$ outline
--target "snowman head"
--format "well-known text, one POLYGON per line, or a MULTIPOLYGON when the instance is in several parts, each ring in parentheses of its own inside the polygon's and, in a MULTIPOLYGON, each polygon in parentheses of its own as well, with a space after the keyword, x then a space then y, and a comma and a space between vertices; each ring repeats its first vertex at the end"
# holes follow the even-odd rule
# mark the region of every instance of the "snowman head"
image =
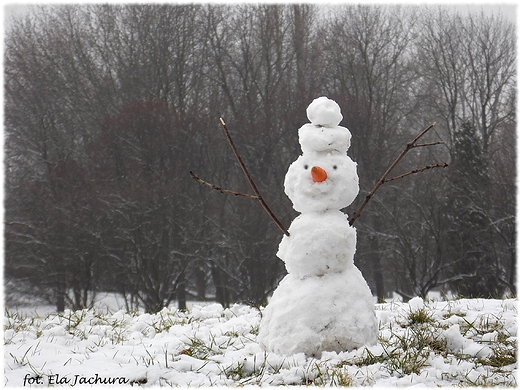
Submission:
POLYGON ((293 203, 294 209, 302 213, 323 211, 333 209, 340 209, 349 205, 356 197, 359 191, 356 163, 351 160, 346 154, 334 152, 326 153, 304 153, 290 166, 286 175, 284 184, 286 193, 293 203))

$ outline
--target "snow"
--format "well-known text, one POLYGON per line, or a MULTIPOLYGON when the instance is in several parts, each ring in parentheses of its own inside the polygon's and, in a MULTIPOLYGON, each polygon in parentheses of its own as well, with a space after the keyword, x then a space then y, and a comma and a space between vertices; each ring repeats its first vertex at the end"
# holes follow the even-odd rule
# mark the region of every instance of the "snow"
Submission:
POLYGON ((344 153, 350 148, 351 135, 350 131, 344 127, 338 126, 331 128, 321 127, 317 127, 311 124, 305 124, 298 130, 299 140, 303 153, 333 151, 339 153, 344 153))
POLYGON ((235 305, 228 309, 216 304, 194 304, 189 313, 167 308, 156 314, 92 309, 45 316, 9 314, 4 317, 4 380, 7 387, 21 387, 30 380, 36 388, 36 379, 45 385, 68 386, 82 382, 102 384, 101 380, 123 380, 127 386, 131 381, 148 386, 179 386, 183 387, 259 385, 266 386, 289 385, 337 385, 348 384, 354 386, 431 386, 491 385, 516 386, 517 300, 464 299, 452 301, 426 301, 418 308, 416 299, 410 303, 394 302, 375 305, 379 326, 379 340, 376 345, 345 352, 323 352, 320 358, 308 357, 303 353, 283 354, 263 351, 257 336, 261 315, 258 309, 243 305, 235 305), (428 315, 429 321, 423 324, 410 320, 420 309, 428 315), (496 366, 497 357, 503 355, 506 350, 512 361, 496 366))
POLYGON ((339 105, 334 101, 323 96, 318 98, 314 99, 308 107, 306 111, 308 118, 314 126, 333 127, 337 126, 343 118, 339 105))
POLYGON ((324 96, 315 100, 308 106, 307 113, 311 123, 300 129, 299 133, 303 154, 289 167, 285 181, 285 192, 293 203, 293 207, 302 214, 295 219, 289 228, 289 235, 282 238, 277 255, 285 263, 288 274, 277 287, 265 311, 261 322, 258 340, 266 351, 284 355, 302 353, 307 356, 318 357, 325 351, 341 352, 375 344, 377 339, 377 323, 371 291, 361 273, 354 264, 353 259, 356 248, 356 230, 350 226, 347 216, 339 210, 349 205, 357 195, 359 190, 356 164, 345 154, 351 138, 348 129, 336 127, 342 118, 338 104, 324 96))
POLYGON ((376 343, 377 335, 377 323, 372 309, 373 305, 372 294, 358 269, 352 265, 349 269, 341 273, 327 273, 321 277, 309 277, 302 279, 289 273, 278 286, 265 310, 258 339, 261 344, 265 344, 267 350, 282 355, 291 355, 301 352, 308 356, 320 357, 322 351, 330 351, 341 352, 376 343))
POLYGON ((424 308, 424 301, 423 299, 419 297, 415 297, 415 298, 410 299, 408 303, 410 307, 410 309, 416 311, 420 310, 424 308))
POLYGON ((341 272, 353 266, 353 259, 356 247, 356 229, 350 226, 345 214, 337 210, 329 210, 325 212, 313 212, 302 214, 295 219, 288 230, 290 235, 284 236, 279 246, 277 256, 284 260, 287 271, 294 276, 301 278, 333 272, 341 272))
MULTIPOLYGON (((454 324, 444 332, 444 336, 446 340, 448 350, 455 353, 461 353, 479 357, 483 358, 492 355, 492 350, 488 346, 484 346, 465 337, 461 334, 460 325, 458 324, 454 324)), ((487 336, 485 340, 481 341, 489 341, 487 336)))
POLYGON ((345 154, 350 146, 351 134, 347 128, 338 126, 343 117, 339 105, 334 101, 325 97, 321 97, 314 100, 307 108, 307 116, 311 123, 305 124, 298 130, 299 140, 303 153, 322 152, 333 152, 345 154))

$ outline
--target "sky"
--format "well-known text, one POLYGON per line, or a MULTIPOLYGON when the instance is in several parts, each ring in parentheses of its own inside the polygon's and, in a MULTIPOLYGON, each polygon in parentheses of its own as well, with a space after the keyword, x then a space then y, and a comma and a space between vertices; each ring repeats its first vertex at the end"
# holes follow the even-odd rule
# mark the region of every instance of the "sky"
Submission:
MULTIPOLYGON (((469 11, 474 12, 481 9, 488 13, 500 11, 507 18, 512 21, 517 21, 517 2, 505 0, 501 1, 467 2, 461 1, 453 5, 453 1, 429 1, 419 2, 411 0, 400 0, 395 3, 410 4, 430 4, 428 5, 441 4, 450 6, 461 13, 465 13, 469 11)), ((35 1, 29 2, 4 3, 3 12, 4 10, 4 19, 5 27, 8 27, 10 17, 14 15, 22 15, 27 12, 31 4, 43 4, 42 2, 35 1)), ((390 4, 394 3, 381 0, 373 1, 358 1, 353 3, 375 3, 390 4)), ((332 0, 327 1, 333 4, 345 3, 350 1, 332 0)), ((78 1, 70 0, 66 3, 84 3, 93 1, 86 0, 78 1)), ((285 1, 275 0, 262 0, 262 2, 280 3, 285 1)), ((180 1, 176 3, 190 3, 193 1, 180 1)), ((141 2, 145 3, 150 1, 133 1, 131 0, 127 2, 141 2)), ((51 0, 44 3, 50 3, 55 2, 51 0)), ((174 4, 177 2, 170 2, 174 4)), ((231 2, 228 0, 225 2, 231 2)), ((306 2, 306 0, 301 1, 306 2)))

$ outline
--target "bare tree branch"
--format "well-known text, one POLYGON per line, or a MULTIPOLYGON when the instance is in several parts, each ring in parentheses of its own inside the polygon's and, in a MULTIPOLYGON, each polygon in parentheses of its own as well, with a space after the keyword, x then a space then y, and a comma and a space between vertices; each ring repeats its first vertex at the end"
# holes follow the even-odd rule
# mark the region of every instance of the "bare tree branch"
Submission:
POLYGON ((385 183, 390 181, 397 180, 416 173, 422 172, 426 170, 439 167, 443 168, 448 166, 448 164, 446 163, 439 163, 437 164, 433 164, 416 169, 400 175, 389 179, 385 179, 385 183))
MULTIPOLYGON (((410 150, 417 147, 435 145, 443 142, 438 142, 422 144, 417 144, 417 141, 423 136, 432 128, 437 124, 434 122, 431 124, 417 135, 412 141, 408 143, 404 149, 389 167, 386 171, 376 183, 363 202, 356 212, 352 216, 349 221, 350 225, 352 226, 374 194, 381 185, 388 181, 386 178, 395 167, 410 150)), ((403 175, 402 177, 408 176, 410 173, 403 175)), ((421 169, 423 170, 430 169, 430 168, 421 169)), ((419 173, 422 170, 418 170, 419 173)), ((399 178, 397 177, 391 180, 399 178)))
POLYGON ((223 193, 231 194, 237 196, 243 196, 252 199, 259 199, 258 196, 254 195, 247 194, 224 189, 220 187, 210 183, 203 180, 197 176, 191 171, 190 170, 190 174, 196 181, 220 192, 223 193))
POLYGON ((423 147, 435 145, 441 144, 445 144, 445 142, 443 141, 438 141, 434 142, 421 144, 416 144, 412 147, 423 147))
POLYGON ((287 230, 271 210, 267 204, 262 197, 253 180, 243 162, 233 141, 226 124, 222 118, 220 118, 220 122, 224 130, 226 136, 239 163, 247 179, 259 201, 264 209, 273 220, 280 229, 285 235, 289 236, 289 232, 287 230))
POLYGON ((212 188, 224 193, 229 193, 235 195, 243 196, 258 200, 264 209, 275 223, 285 235, 289 236, 289 232, 278 219, 269 207, 261 195, 246 167, 237 149, 228 129, 226 124, 222 118, 219 118, 226 137, 228 140, 235 156, 239 164, 255 194, 254 196, 224 189, 222 188, 206 182, 199 178, 190 171, 190 173, 194 179, 212 188))

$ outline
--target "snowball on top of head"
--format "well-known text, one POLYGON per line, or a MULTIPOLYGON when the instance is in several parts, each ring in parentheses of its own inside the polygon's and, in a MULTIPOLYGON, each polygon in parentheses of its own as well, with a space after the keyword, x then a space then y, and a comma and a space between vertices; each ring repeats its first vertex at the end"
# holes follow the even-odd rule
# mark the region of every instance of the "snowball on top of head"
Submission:
POLYGON ((339 105, 334 101, 325 97, 314 99, 307 109, 307 116, 311 123, 303 125, 298 131, 300 144, 303 152, 325 152, 336 151, 340 153, 345 153, 350 146, 351 134, 347 128, 338 126, 343 117, 339 105))
POLYGON ((337 127, 343 118, 339 105, 334 101, 323 96, 313 100, 306 110, 307 116, 311 123, 316 126, 327 127, 337 127))

